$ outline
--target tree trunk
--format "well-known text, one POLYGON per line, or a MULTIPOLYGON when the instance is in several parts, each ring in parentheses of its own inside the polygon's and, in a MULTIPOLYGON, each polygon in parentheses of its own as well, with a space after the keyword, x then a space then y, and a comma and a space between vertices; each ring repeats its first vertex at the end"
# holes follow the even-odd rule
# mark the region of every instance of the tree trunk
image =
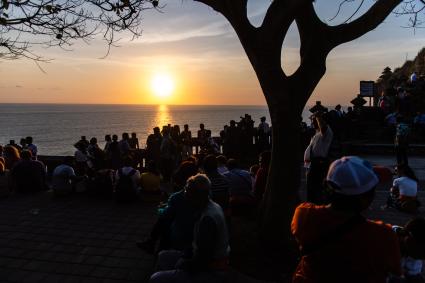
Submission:
POLYGON ((261 208, 260 217, 260 239, 266 247, 270 244, 270 251, 283 251, 288 249, 288 245, 290 241, 290 225, 294 209, 299 200, 298 195, 298 191, 300 183, 301 147, 300 126, 302 110, 289 103, 276 103, 269 107, 272 123, 272 158, 268 176, 268 180, 261 208))

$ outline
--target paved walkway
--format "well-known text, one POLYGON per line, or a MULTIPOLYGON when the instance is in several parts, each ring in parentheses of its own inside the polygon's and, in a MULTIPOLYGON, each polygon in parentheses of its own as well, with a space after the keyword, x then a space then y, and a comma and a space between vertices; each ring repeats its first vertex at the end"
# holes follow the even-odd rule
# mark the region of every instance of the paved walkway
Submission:
MULTIPOLYGON (((14 195, 0 201, 0 282, 138 282, 146 282, 153 269, 154 257, 136 248, 135 242, 147 235, 155 219, 155 203, 140 202, 129 205, 117 205, 111 200, 105 199, 97 200, 81 194, 72 197, 55 198, 47 192, 34 195, 14 195)), ((387 197, 388 184, 379 188, 374 202, 367 212, 368 217, 389 223, 402 225, 412 217, 392 209, 382 209, 387 197)), ((410 158, 411 164, 421 181, 425 181, 425 158, 410 158)), ((394 164, 393 157, 369 156, 365 158, 376 164, 390 166, 394 164)), ((425 204, 425 193, 422 187, 419 195, 422 203, 425 204)), ((425 209, 421 208, 420 215, 425 216, 425 209)), ((248 282, 248 279, 238 279, 239 282, 248 282)))
POLYGON ((154 258, 135 247, 135 243, 150 230, 154 220, 154 208, 153 204, 139 203, 128 205, 117 205, 111 200, 96 200, 81 195, 62 199, 54 198, 48 193, 41 193, 36 195, 28 196, 16 195, 0 201, 0 282, 145 282, 152 271, 154 258))

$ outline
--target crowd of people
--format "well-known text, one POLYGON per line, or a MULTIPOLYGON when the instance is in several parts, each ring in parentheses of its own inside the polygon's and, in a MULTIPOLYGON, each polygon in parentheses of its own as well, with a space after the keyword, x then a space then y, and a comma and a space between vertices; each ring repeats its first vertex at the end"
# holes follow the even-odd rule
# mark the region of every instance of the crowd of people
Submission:
MULTIPOLYGON (((193 139, 188 125, 181 133, 178 126, 165 125, 161 131, 158 127, 148 138, 146 150, 141 148, 136 134, 123 133, 120 141, 117 135, 105 136, 106 144, 102 150, 94 137, 88 140, 84 136, 74 145, 76 149, 74 157, 67 157, 52 171, 49 183, 44 164, 37 160, 37 148, 30 137, 18 145, 12 143, 0 148, 0 186, 5 186, 18 192, 38 191, 47 189, 47 183, 56 195, 74 194, 78 186, 85 187, 87 192, 112 195, 117 202, 130 202, 147 194, 157 194, 161 202, 158 208, 158 218, 147 238, 137 243, 138 247, 148 252, 158 254, 156 271, 149 282, 220 282, 228 275, 230 246, 229 237, 232 215, 255 215, 265 193, 271 157, 271 151, 262 150, 256 163, 249 167, 240 163, 244 151, 259 145, 269 148, 270 126, 262 118, 262 124, 254 131, 252 119, 247 115, 238 123, 231 121, 222 134, 223 150, 216 148, 210 132, 201 124, 196 137, 202 149, 195 156, 192 151, 193 139), (237 138, 238 146, 229 141, 230 137, 237 138), (267 134, 268 138, 261 137, 260 130, 267 134)), ((313 117, 314 134, 305 152, 304 160, 307 171, 307 201, 297 207, 292 220, 291 231, 299 246, 301 258, 293 277, 293 282, 388 282, 424 282, 422 275, 422 261, 425 257, 425 220, 417 217, 410 221, 403 227, 395 227, 365 219, 361 213, 369 207, 374 198, 375 190, 384 172, 372 167, 368 162, 356 157, 344 157, 334 160, 328 156, 331 144, 335 137, 333 129, 320 113, 313 117)), ((397 176, 389 193, 387 205, 411 213, 416 213, 418 204, 417 197, 418 181, 410 167, 404 162, 397 166, 397 176)))

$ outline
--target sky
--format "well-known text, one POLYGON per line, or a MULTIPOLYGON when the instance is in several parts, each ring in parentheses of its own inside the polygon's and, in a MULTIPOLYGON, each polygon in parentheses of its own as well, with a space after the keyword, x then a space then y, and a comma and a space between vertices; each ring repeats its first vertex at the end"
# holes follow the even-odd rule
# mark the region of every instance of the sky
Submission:
MULTIPOLYGON (((163 0, 164 7, 161 12, 149 9, 143 16, 143 35, 132 42, 127 34, 121 34, 122 39, 106 58, 102 59, 107 49, 106 44, 96 39, 89 44, 77 42, 69 52, 54 47, 37 51, 40 55, 55 59, 46 64, 42 63, 43 73, 34 62, 28 60, 0 61, 0 103, 71 103, 104 104, 170 104, 235 105, 265 105, 265 100, 255 75, 233 29, 222 16, 203 4, 188 0, 163 0), (152 81, 157 74, 168 75, 173 82, 173 91, 168 98, 160 97, 152 89, 152 81)), ((359 39, 336 48, 328 57, 326 74, 317 87, 308 104, 321 100, 324 105, 347 104, 359 93, 359 80, 375 80, 386 66, 393 68, 400 66, 406 59, 413 59, 425 43, 425 29, 405 29, 408 19, 392 15, 375 30, 359 39)), ((299 37, 294 24, 285 39, 282 51, 283 70, 290 75, 299 65, 299 37)), ((345 20, 355 7, 349 3, 337 19, 329 22, 337 10, 338 1, 316 0, 316 10, 321 19, 333 25, 345 20)), ((260 25, 270 1, 266 0, 250 0, 248 7, 250 21, 255 25, 260 25)), ((372 4, 373 0, 366 0, 365 10, 372 4)))

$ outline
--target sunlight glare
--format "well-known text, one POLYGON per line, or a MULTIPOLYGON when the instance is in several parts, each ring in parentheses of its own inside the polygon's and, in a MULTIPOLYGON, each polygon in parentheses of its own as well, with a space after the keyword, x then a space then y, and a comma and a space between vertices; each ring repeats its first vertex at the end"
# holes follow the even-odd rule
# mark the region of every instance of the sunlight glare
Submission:
POLYGON ((174 82, 171 76, 170 75, 161 73, 162 74, 157 74, 152 78, 151 85, 152 90, 155 95, 159 98, 166 98, 170 96, 174 90, 174 82))

